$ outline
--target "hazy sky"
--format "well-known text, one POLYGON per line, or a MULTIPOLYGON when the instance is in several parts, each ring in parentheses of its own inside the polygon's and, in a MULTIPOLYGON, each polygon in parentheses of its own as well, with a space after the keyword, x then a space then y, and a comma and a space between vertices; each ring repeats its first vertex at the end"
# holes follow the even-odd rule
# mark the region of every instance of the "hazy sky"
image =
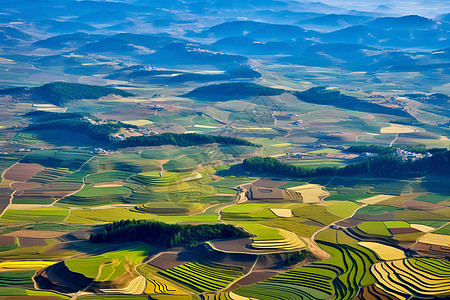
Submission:
POLYGON ((358 0, 360 1, 352 0, 317 0, 327 4, 345 8, 348 9, 353 9, 369 11, 375 11, 378 6, 383 5, 390 7, 396 13, 400 15, 416 14, 429 17, 433 17, 440 14, 450 13, 450 0, 393 0, 389 1, 383 0, 358 0))

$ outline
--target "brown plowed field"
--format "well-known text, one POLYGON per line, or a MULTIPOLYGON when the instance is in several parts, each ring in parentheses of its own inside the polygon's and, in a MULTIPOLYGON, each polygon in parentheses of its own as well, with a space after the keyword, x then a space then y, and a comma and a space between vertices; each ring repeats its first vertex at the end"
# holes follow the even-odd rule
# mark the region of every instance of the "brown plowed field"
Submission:
POLYGON ((268 271, 254 271, 247 276, 241 279, 236 282, 235 283, 230 290, 234 287, 235 288, 236 288, 241 285, 248 285, 256 283, 265 280, 274 276, 278 274, 278 272, 268 271))
POLYGON ((41 238, 35 238, 23 237, 19 237, 19 244, 21 248, 24 247, 44 246, 48 245, 47 244, 46 240, 41 238))
POLYGON ((411 233, 420 232, 419 230, 412 228, 389 228, 389 230, 393 235, 400 234, 404 234, 411 233))
POLYGON ((11 244, 15 242, 15 238, 10 236, 0 236, 0 246, 7 245, 11 244))
POLYGON ((375 215, 367 214, 356 214, 353 218, 365 221, 389 221, 394 220, 394 213, 386 213, 384 214, 375 215))
POLYGON ((170 268, 189 262, 189 261, 180 260, 178 257, 178 253, 164 253, 149 262, 149 264, 157 267, 162 269, 166 269, 170 268))
POLYGON ((35 238, 39 238, 43 239, 48 238, 56 238, 62 235, 66 234, 66 232, 49 231, 31 230, 22 229, 17 231, 12 232, 2 235, 5 236, 14 237, 35 238))
POLYGON ((10 203, 10 202, 11 195, 13 192, 14 191, 8 188, 0 188, 0 214, 3 212, 10 203))
POLYGON ((20 182, 15 182, 11 184, 11 187, 16 190, 27 190, 36 189, 42 186, 40 183, 32 182, 24 182, 18 181, 20 182))
POLYGON ((407 208, 421 210, 431 211, 435 210, 444 209, 447 207, 442 205, 431 203, 414 200, 408 200, 404 202, 404 203, 407 208))
POLYGON ((8 169, 4 174, 4 178, 7 179, 17 181, 26 181, 30 179, 34 176, 41 171, 45 169, 45 167, 41 165, 37 164, 31 164, 17 163, 17 164, 8 169))
POLYGON ((380 289, 373 284, 364 287, 360 289, 359 294, 353 299, 360 300, 394 300, 398 299, 398 298, 380 289))
POLYGON ((444 258, 449 255, 447 254, 450 252, 450 248, 448 247, 441 246, 437 245, 425 244, 426 243, 417 242, 410 248, 412 249, 423 255, 438 258, 444 258))
POLYGON ((275 188, 285 184, 289 182, 287 181, 279 181, 263 179, 259 179, 253 183, 255 186, 271 188, 275 188))

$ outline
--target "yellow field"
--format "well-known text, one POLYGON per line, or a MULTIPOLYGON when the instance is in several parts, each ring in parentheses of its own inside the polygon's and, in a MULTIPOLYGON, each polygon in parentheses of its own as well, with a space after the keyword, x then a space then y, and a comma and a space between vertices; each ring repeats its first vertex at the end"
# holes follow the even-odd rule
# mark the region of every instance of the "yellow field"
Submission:
POLYGON ((380 131, 380 133, 409 133, 421 131, 415 127, 398 124, 389 124, 389 126, 381 128, 380 131))
POLYGON ((236 294, 232 292, 229 292, 229 297, 234 300, 248 300, 251 298, 244 297, 236 294))
POLYGON ((293 190, 293 191, 301 193, 301 194, 303 198, 303 203, 316 203, 321 202, 321 198, 323 198, 329 195, 328 191, 324 190, 322 186, 317 184, 308 184, 304 185, 290 188, 287 189, 289 190, 293 190))
POLYGON ((94 184, 93 186, 96 188, 113 187, 120 187, 124 185, 124 183, 103 183, 99 184, 94 184))
POLYGON ((410 224, 410 227, 421 231, 424 232, 428 232, 433 231, 436 229, 430 226, 419 224, 410 224))
POLYGON ((213 129, 217 128, 217 126, 213 126, 203 125, 195 124, 194 127, 198 128, 202 128, 213 129))
POLYGON ((359 242, 358 244, 371 250, 375 252, 378 257, 383 260, 393 260, 404 259, 405 257, 404 251, 400 249, 396 248, 390 246, 375 242, 359 242))
POLYGON ((140 120, 134 120, 122 121, 122 123, 123 123, 136 126, 144 126, 153 124, 153 122, 148 120, 138 119, 140 120))
POLYGON ((268 146, 275 147, 282 147, 291 146, 291 143, 277 143, 279 144, 274 144, 268 146))
POLYGON ((270 212, 271 210, 276 216, 286 218, 292 217, 292 210, 290 209, 282 209, 270 208, 270 212))
POLYGON ((295 234, 289 231, 281 229, 278 229, 280 234, 284 237, 284 239, 274 240, 260 240, 252 242, 252 247, 256 249, 263 250, 277 250, 281 249, 285 251, 297 251, 305 249, 309 246, 295 234))
POLYGON ((392 198, 394 197, 391 195, 378 195, 376 196, 375 196, 368 198, 357 201, 358 202, 366 204, 371 204, 369 205, 375 204, 382 201, 392 198))
POLYGON ((438 234, 428 233, 421 237, 420 237, 418 241, 424 243, 430 244, 443 246, 448 247, 450 247, 450 236, 446 235, 438 234))
POLYGON ((49 261, 11 261, 7 262, 4 262, 0 263, 0 271, 13 271, 32 270, 37 270, 54 264, 57 262, 49 261))
POLYGON ((146 281, 145 277, 141 276, 139 276, 129 282, 127 286, 123 288, 119 289, 101 289, 102 292, 106 293, 125 294, 136 295, 144 293, 146 286, 146 281))
MULTIPOLYGON (((377 263, 373 265, 370 270, 378 282, 375 285, 391 294, 393 294, 399 299, 410 299, 411 296, 415 295, 419 295, 419 298, 432 298, 433 296, 444 297, 450 295, 450 279, 449 272, 442 272, 436 273, 432 271, 428 272, 422 268, 418 268, 416 264, 421 261, 414 259, 404 259, 400 260, 377 263), (395 273, 395 277, 391 275, 395 273)), ((428 260, 432 263, 432 259, 428 260)))

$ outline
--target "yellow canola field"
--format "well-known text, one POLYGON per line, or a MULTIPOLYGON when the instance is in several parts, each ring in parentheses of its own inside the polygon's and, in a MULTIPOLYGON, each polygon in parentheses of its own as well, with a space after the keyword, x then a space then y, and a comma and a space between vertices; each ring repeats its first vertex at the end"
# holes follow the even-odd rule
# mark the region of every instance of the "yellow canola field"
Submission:
POLYGON ((37 270, 54 264, 57 262, 49 261, 11 261, 7 262, 1 262, 0 265, 0 271, 13 271, 32 270, 37 270))
POLYGON ((404 251, 400 249, 390 246, 375 242, 359 242, 358 244, 371 250, 375 252, 378 257, 383 260, 395 260, 404 259, 405 257, 404 251))

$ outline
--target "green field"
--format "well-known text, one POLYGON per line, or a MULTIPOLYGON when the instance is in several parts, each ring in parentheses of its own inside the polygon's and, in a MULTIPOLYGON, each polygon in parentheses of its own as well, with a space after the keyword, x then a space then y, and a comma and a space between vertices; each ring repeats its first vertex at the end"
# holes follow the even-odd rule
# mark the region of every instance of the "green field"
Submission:
POLYGON ((127 270, 125 269, 141 263, 143 259, 154 250, 149 245, 141 243, 143 244, 137 244, 115 251, 108 252, 104 254, 89 257, 69 259, 64 262, 67 267, 73 272, 80 273, 89 278, 95 279, 98 281, 111 281, 122 275, 127 270))
POLYGON ((382 222, 364 222, 359 225, 358 224, 358 229, 359 229, 368 234, 378 235, 387 236, 391 236, 391 234, 388 229, 386 224, 382 222))
POLYGON ((106 182, 116 181, 120 181, 125 180, 134 174, 135 173, 120 171, 107 171, 109 172, 105 172, 93 174, 86 177, 85 182, 88 184, 106 182))
POLYGON ((48 207, 44 208, 40 208, 27 210, 10 210, 6 211, 0 219, 0 222, 13 222, 36 223, 40 223, 43 219, 47 222, 63 222, 69 214, 69 210, 61 208, 48 207))

